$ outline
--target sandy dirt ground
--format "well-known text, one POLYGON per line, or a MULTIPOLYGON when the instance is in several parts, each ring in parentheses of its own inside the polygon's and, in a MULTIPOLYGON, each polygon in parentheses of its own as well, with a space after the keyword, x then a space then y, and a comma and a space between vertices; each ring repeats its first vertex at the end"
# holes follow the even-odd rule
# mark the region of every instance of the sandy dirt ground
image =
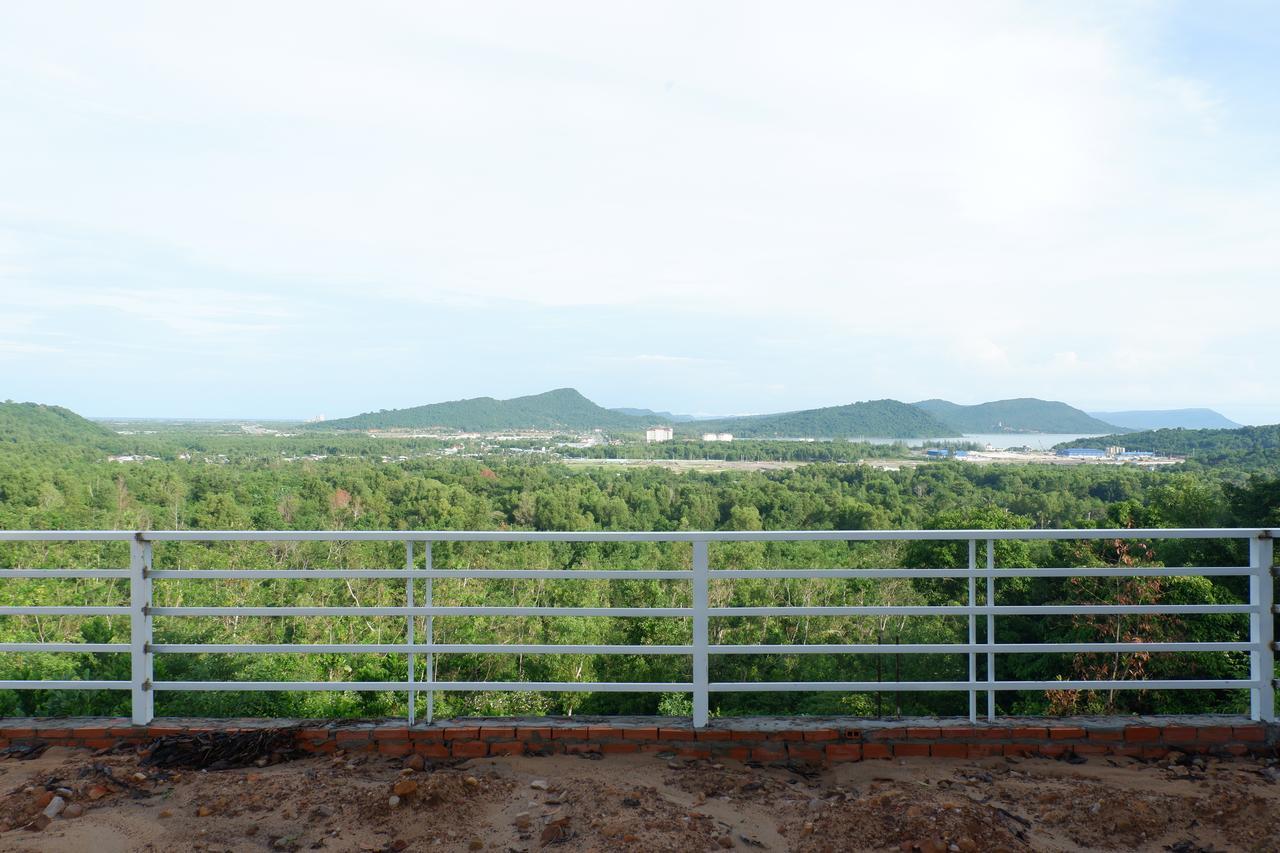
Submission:
POLYGON ((0 851, 424 851, 717 851, 726 849, 788 851, 920 850, 925 851, 1118 850, 1175 851, 1275 850, 1280 842, 1280 771, 1272 761, 1179 758, 1155 764, 1099 757, 1080 764, 1038 759, 870 761, 824 769, 748 766, 649 754, 589 759, 571 756, 484 759, 412 769, 401 759, 366 754, 310 757, 265 767, 216 771, 165 771, 142 767, 135 753, 98 755, 52 747, 37 758, 0 760, 0 851), (66 804, 52 821, 37 818, 54 796, 66 804))

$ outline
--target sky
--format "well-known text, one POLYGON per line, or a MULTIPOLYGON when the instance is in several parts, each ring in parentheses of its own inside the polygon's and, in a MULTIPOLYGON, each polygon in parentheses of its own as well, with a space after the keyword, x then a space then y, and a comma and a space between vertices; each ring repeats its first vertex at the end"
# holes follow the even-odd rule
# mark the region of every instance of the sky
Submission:
POLYGON ((882 398, 980 401, 1033 395, 1095 410, 1209 406, 1242 423, 1280 423, 1275 369, 1280 273, 1280 6, 1272 2, 680 2, 48 3, 11 4, 0 29, 0 397, 60 404, 91 416, 282 418, 344 415, 474 396, 510 397, 571 385, 599 403, 715 415, 778 411, 882 398))

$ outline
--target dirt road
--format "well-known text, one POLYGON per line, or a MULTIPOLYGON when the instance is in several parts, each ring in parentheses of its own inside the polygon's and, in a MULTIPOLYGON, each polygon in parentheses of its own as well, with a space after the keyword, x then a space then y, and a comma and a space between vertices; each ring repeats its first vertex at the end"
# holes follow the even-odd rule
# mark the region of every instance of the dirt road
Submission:
POLYGON ((788 851, 918 850, 928 851, 1061 850, 1275 850, 1280 831, 1280 770, 1271 761, 1176 758, 1156 764, 1101 757, 1079 764, 1041 759, 869 761, 821 769, 747 766, 650 754, 588 759, 566 756, 486 759, 408 769, 402 760, 367 754, 311 757, 266 767, 217 771, 165 771, 142 767, 134 753, 99 755, 53 747, 33 760, 0 760, 0 851, 399 851, 716 851, 726 849, 788 851), (62 812, 41 829, 39 815, 53 797, 62 797, 62 812))

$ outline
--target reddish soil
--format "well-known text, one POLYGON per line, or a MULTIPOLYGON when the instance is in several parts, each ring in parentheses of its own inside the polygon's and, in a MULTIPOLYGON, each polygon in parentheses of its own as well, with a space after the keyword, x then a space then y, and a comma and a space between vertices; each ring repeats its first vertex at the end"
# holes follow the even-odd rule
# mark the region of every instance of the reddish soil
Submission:
POLYGON ((1271 760, 1181 757, 1150 764, 1123 758, 1094 758, 1079 764, 1043 759, 905 760, 847 763, 828 769, 761 767, 651 755, 622 755, 593 760, 571 756, 491 758, 410 769, 401 760, 370 754, 311 757, 267 767, 217 771, 165 771, 144 767, 134 752, 101 755, 55 747, 32 760, 0 760, 0 851, 400 851, 717 851, 723 849, 797 851, 907 850, 940 851, 1107 850, 1176 851, 1275 850, 1280 831, 1280 768, 1271 760), (62 796, 68 808, 45 825, 37 816, 51 796, 62 796), (399 782, 399 802, 390 800, 399 782))

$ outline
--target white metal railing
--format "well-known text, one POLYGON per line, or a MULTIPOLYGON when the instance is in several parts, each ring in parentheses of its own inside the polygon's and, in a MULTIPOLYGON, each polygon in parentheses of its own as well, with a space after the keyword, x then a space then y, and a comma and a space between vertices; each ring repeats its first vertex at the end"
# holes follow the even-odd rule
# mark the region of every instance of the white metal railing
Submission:
POLYGON ((327 531, 0 531, 0 542, 129 542, 129 569, 0 569, 0 578, 90 578, 130 580, 129 606, 0 606, 0 615, 116 615, 130 618, 130 643, 0 643, 0 652, 102 652, 130 654, 131 680, 0 680, 0 689, 131 690, 133 722, 146 725, 153 717, 156 691, 406 691, 409 720, 414 723, 416 695, 426 693, 430 721, 435 691, 691 692, 695 727, 707 725, 710 693, 768 691, 967 691, 971 720, 978 717, 978 694, 986 692, 988 717, 995 718, 997 691, 1165 689, 1192 690, 1249 689, 1252 719, 1274 721, 1274 646, 1273 531, 1265 529, 1115 529, 1107 530, 935 530, 695 532, 327 531), (404 681, 372 682, 155 681, 154 655, 194 653, 407 653, 410 661, 404 681), (434 616, 513 616, 662 617, 692 620, 690 644, 644 645, 455 644, 434 642, 434 616), (882 541, 920 540, 968 542, 968 567, 931 569, 712 569, 708 563, 710 542, 882 541), (709 619, 726 617, 935 616, 967 616, 968 642, 908 644, 710 645, 709 619), (440 681, 435 678, 434 655, 458 653, 686 655, 693 659, 690 682, 612 682, 440 681), (954 654, 968 655, 968 679, 960 681, 710 682, 708 661, 712 655, 777 654, 954 654), (439 606, 433 602, 433 579, 633 579, 685 580, 692 584, 692 607, 439 606), (710 580, 744 579, 949 578, 967 580, 967 601, 964 605, 711 607, 708 595, 710 580), (155 644, 152 623, 155 616, 402 616, 406 618, 406 642, 369 644, 155 644), (157 579, 282 579, 404 578, 406 599, 404 606, 157 607, 152 604, 152 582, 157 579), (998 615, 1249 614, 1249 641, 1041 643, 1017 644, 995 642, 998 615), (690 569, 437 569, 432 564, 432 542, 689 542, 692 550, 690 569), (1006 681, 996 679, 996 655, 1084 652, 1248 652, 1251 672, 1247 679, 1006 681), (1249 602, 1236 604, 995 605, 995 580, 1012 577, 1161 577, 1249 577, 1249 602), (1249 561, 1247 566, 1037 568, 996 566, 995 542, 1006 540, 1131 540, 1135 539, 1231 539, 1248 541, 1249 561), (403 569, 153 569, 154 545, 169 542, 317 542, 403 542, 406 560, 403 569), (426 655, 426 681, 416 680, 416 655, 426 655), (977 617, 986 617, 986 641, 978 642, 977 617), (415 617, 425 617, 426 637, 415 636, 415 617), (986 655, 986 678, 978 679, 978 655, 986 655), (424 549, 424 567, 415 564, 415 543, 424 549), (978 580, 985 580, 985 603, 978 603, 978 580), (419 605, 414 593, 420 580, 426 596, 419 605), (986 561, 979 566, 979 543, 986 561))

